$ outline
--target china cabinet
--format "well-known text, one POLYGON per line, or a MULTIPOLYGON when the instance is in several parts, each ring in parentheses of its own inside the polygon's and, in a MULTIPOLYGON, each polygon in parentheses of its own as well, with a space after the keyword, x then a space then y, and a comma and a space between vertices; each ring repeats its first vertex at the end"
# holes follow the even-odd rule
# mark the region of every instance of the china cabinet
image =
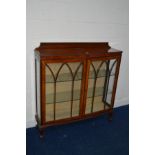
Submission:
POLYGON ((39 129, 41 138, 43 135, 43 131, 46 127, 85 119, 98 116, 104 112, 107 112, 109 115, 109 119, 111 119, 114 105, 115 96, 120 65, 121 59, 122 51, 111 48, 107 42, 91 42, 89 43, 40 43, 40 46, 35 49, 35 70, 36 92, 36 117, 37 125, 39 129))

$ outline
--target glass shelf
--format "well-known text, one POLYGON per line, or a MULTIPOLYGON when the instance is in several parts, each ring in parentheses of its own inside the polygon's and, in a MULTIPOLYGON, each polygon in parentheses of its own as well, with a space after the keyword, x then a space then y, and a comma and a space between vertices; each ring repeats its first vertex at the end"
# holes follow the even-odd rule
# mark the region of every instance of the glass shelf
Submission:
MULTIPOLYGON (((56 103, 66 102, 67 101, 71 101, 71 91, 68 91, 64 92, 57 92, 56 95, 57 93, 56 97, 57 95, 56 99, 56 103)), ((54 102, 53 103, 54 99, 54 94, 46 94, 46 104, 53 104, 54 102)), ((99 96, 103 96, 103 87, 98 87, 97 89, 96 87, 95 93, 95 97, 99 96)), ((73 98, 74 102, 76 100, 80 100, 80 90, 74 90, 73 98)), ((93 90, 93 88, 89 88, 88 90, 88 94, 87 98, 92 98, 93 90)), ((110 94, 113 92, 109 91, 108 94, 110 94)))
MULTIPOLYGON (((61 75, 60 73, 56 82, 63 82, 72 81, 72 78, 70 73, 61 73, 61 75)), ((98 77, 96 78, 106 77, 107 75, 106 74, 106 70, 100 70, 98 74, 98 77)), ((54 80, 51 75, 46 75, 46 83, 54 83, 54 80)), ((82 72, 78 72, 76 76, 74 81, 77 81, 82 79, 82 72)), ((90 71, 89 75, 89 79, 94 79, 95 77, 94 71, 90 71)), ((114 76, 116 74, 112 73, 111 74, 110 76, 114 76)))

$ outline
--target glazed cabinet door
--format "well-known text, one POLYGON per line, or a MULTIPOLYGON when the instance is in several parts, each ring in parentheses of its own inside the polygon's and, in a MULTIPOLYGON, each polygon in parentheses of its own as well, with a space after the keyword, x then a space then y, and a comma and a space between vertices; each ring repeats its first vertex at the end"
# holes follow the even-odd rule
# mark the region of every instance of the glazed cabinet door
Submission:
POLYGON ((88 114, 100 111, 106 110, 113 107, 114 99, 116 88, 117 81, 119 68, 120 60, 121 59, 110 59, 110 57, 107 61, 107 59, 99 60, 89 60, 88 63, 88 74, 87 89, 85 109, 85 114, 88 114))
POLYGON ((80 114, 81 96, 82 86, 83 66, 83 62, 78 61, 74 62, 46 62, 42 63, 44 72, 42 76, 43 86, 42 84, 43 101, 42 99, 43 106, 44 120, 42 120, 46 123, 63 119, 78 117, 80 114))

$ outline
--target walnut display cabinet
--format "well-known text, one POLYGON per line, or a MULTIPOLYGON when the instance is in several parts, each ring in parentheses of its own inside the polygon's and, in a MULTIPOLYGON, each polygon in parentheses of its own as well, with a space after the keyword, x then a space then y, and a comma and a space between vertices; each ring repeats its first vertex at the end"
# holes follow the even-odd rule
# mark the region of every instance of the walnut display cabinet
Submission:
POLYGON ((107 42, 91 43, 41 43, 39 47, 35 49, 35 67, 36 89, 36 116, 37 125, 39 129, 41 138, 43 136, 43 132, 46 127, 54 125, 62 124, 85 119, 98 116, 104 112, 108 112, 109 119, 111 119, 114 105, 115 96, 120 65, 121 59, 122 51, 114 49, 109 46, 107 42))

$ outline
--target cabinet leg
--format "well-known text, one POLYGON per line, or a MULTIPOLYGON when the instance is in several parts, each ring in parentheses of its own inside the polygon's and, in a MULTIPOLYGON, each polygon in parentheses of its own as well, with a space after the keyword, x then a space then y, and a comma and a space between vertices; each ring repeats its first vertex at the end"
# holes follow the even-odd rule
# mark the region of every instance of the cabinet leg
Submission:
POLYGON ((44 128, 40 128, 37 124, 36 127, 38 129, 40 138, 43 138, 44 136, 44 128))
POLYGON ((108 121, 111 122, 112 120, 113 112, 112 111, 108 113, 108 121))
POLYGON ((44 137, 44 129, 39 129, 39 133, 41 139, 42 138, 44 137))

